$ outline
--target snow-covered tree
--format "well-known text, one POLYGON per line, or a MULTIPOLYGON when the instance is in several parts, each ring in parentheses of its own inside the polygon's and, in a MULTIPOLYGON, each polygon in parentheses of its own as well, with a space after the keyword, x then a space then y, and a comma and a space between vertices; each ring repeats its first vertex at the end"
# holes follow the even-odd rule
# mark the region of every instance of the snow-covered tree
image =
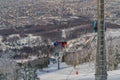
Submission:
POLYGON ((18 69, 19 68, 17 64, 14 60, 10 59, 10 55, 11 57, 13 53, 12 54, 10 51, 5 53, 0 53, 2 54, 0 58, 0 79, 3 80, 18 80, 17 77, 17 72, 16 72, 18 69))

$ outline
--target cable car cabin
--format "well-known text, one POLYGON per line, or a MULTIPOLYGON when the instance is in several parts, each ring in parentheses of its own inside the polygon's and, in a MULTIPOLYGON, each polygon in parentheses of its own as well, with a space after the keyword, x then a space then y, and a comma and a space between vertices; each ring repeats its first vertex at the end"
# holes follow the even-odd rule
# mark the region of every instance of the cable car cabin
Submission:
POLYGON ((66 47, 67 46, 67 42, 65 41, 59 41, 59 43, 62 47, 66 47))
POLYGON ((62 42, 62 47, 66 47, 67 46, 67 42, 62 42))
POLYGON ((98 23, 96 19, 93 23, 94 32, 97 32, 97 25, 98 23))
POLYGON ((54 41, 54 45, 55 47, 59 45, 59 42, 58 41, 54 41))
POLYGON ((56 47, 59 45, 63 47, 66 47, 67 46, 67 42, 65 41, 55 41, 54 44, 55 48, 56 47))
MULTIPOLYGON (((97 20, 96 19, 93 23, 94 32, 97 32, 98 30, 97 26, 98 24, 97 20)), ((104 22, 104 29, 106 32, 106 26, 104 22)))

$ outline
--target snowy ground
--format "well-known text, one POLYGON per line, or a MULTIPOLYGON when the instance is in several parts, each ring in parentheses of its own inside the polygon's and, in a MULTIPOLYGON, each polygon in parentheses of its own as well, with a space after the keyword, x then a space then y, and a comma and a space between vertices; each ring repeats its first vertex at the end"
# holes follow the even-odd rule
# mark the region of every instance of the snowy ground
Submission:
MULTIPOLYGON (((76 70, 71 66, 66 65, 65 63, 61 63, 61 69, 59 70, 57 70, 57 64, 50 64, 48 68, 47 68, 42 71, 38 71, 38 73, 40 80, 95 80, 94 73, 95 75, 94 70, 95 72, 94 68, 94 65, 89 63, 80 65, 79 68, 78 72, 79 71, 78 75, 76 75, 76 70)), ((120 70, 115 70, 113 71, 108 71, 108 80, 120 80, 120 70)))
MULTIPOLYGON (((57 64, 50 64, 48 68, 47 68, 42 71, 38 71, 38 75, 40 79, 41 80, 95 80, 95 76, 94 73, 95 75, 95 71, 94 64, 92 63, 87 63, 79 65, 78 72, 79 72, 77 76, 76 74, 76 70, 71 66, 66 65, 65 63, 61 63, 61 69, 59 70, 57 70, 57 64)), ((120 64, 118 70, 110 71, 108 71, 108 80, 120 80, 120 64)), ((106 33, 107 37, 110 36, 114 37, 112 38, 116 37, 116 38, 120 36, 120 29, 108 29, 108 31, 106 33)), ((118 39, 120 38, 116 39, 113 41, 118 40, 120 40, 118 39)))

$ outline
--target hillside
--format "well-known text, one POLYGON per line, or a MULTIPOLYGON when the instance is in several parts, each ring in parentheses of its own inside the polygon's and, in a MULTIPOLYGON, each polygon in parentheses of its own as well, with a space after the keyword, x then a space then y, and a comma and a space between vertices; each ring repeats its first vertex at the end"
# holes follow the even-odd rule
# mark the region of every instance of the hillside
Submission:
MULTIPOLYGON (((43 80, 49 80, 47 79, 54 80, 94 80, 95 76, 94 73, 95 75, 95 62, 93 61, 91 62, 83 63, 79 65, 78 70, 78 75, 76 75, 76 70, 73 66, 67 65, 66 64, 62 62, 60 65, 61 69, 59 70, 57 70, 57 65, 59 64, 55 63, 56 64, 51 63, 48 67, 49 68, 46 68, 37 72, 40 79, 43 80)), ((111 60, 107 60, 108 63, 112 63, 114 57, 115 59, 115 56, 112 56, 116 54, 117 54, 116 51, 117 48, 115 47, 120 47, 119 38, 120 40, 120 31, 115 29, 109 29, 106 34, 107 39, 106 42, 107 46, 106 44, 107 47, 106 47, 108 51, 108 47, 109 49, 111 45, 111 50, 109 50, 107 54, 107 58, 110 57, 109 59, 111 60)), ((118 66, 115 70, 113 70, 109 69, 108 74, 108 80, 119 80, 120 78, 120 62, 118 66)), ((70 56, 70 60, 74 59, 72 58, 76 59, 76 57, 75 52, 71 58, 70 56)), ((91 52, 94 54, 96 53, 94 51, 97 49, 95 49, 91 52)), ((118 55, 119 53, 120 54, 119 52, 120 48, 118 48, 118 55)), ((83 57, 85 53, 80 56, 83 57)), ((80 51, 79 53, 81 53, 80 51)), ((93 58, 95 58, 94 56, 93 58)), ((109 66, 108 64, 107 66, 109 66)), ((80 42, 79 43, 80 45, 80 42)))
MULTIPOLYGON (((79 18, 69 22, 69 20, 67 24, 55 25, 26 25, 26 27, 21 27, 8 29, 4 29, 0 30, 0 35, 4 37, 6 37, 12 34, 21 34, 19 35, 24 34, 31 34, 44 37, 44 38, 48 38, 53 40, 56 39, 60 39, 61 37, 61 30, 64 29, 68 29, 73 28, 75 29, 68 32, 69 33, 67 38, 70 39, 76 38, 78 35, 89 33, 93 32, 93 21, 89 20, 89 18, 84 18, 86 17, 82 18, 84 17, 79 17, 79 18), (77 29, 75 28, 78 27, 77 29)), ((116 28, 120 28, 120 26, 116 24, 106 23, 106 27, 109 28, 115 29, 116 28)))
MULTIPOLYGON (((97 19, 97 0, 58 0, 60 1, 56 0, 22 0, 17 1, 15 0, 5 0, 3 1, 1 0, 0 3, 1 4, 0 9, 0 19, 1 17, 0 25, 0 29, 15 27, 25 27, 25 25, 33 25, 33 24, 37 25, 54 24, 53 20, 57 18, 57 17, 65 18, 69 16, 79 16, 88 17, 92 20, 97 19)), ((119 3, 120 5, 120 0, 105 0, 105 18, 106 22, 115 23, 115 24, 119 24, 120 18, 120 8, 119 3)))

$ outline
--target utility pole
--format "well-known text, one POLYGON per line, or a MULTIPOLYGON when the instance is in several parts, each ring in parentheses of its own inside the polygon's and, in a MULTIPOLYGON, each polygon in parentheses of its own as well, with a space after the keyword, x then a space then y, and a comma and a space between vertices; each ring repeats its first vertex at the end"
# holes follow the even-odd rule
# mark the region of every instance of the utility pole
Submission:
POLYGON ((98 20, 98 25, 97 26, 98 30, 97 33, 98 31, 97 38, 97 46, 96 61, 96 67, 95 80, 107 80, 107 68, 106 64, 107 66, 106 59, 106 54, 105 39, 105 33, 104 18, 104 0, 96 0, 98 1, 97 6, 98 4, 98 18, 97 22, 98 20))

